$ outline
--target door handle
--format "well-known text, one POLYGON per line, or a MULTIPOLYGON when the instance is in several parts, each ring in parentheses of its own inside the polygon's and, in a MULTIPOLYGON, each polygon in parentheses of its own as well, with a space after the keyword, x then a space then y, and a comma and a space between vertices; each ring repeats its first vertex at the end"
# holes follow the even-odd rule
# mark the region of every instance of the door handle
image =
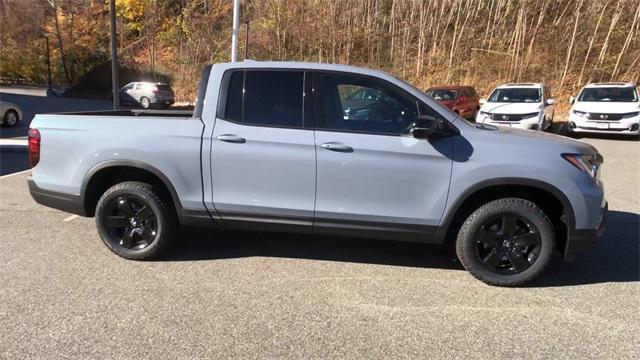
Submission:
POLYGON ((347 145, 337 142, 328 142, 320 145, 323 148, 327 150, 339 152, 349 153, 353 152, 353 148, 347 145))
POLYGON ((224 134, 216 137, 218 140, 231 143, 245 143, 246 139, 242 137, 232 134, 224 134))

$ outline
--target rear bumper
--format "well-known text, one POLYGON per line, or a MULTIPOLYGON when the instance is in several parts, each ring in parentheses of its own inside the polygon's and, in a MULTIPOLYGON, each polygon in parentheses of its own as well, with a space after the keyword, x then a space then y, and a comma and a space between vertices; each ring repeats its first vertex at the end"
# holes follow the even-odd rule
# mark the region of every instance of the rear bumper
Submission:
POLYGON ((38 187, 30 176, 27 181, 30 193, 33 199, 39 204, 66 212, 83 216, 87 216, 81 196, 50 191, 38 187))
POLYGON ((608 209, 608 205, 606 202, 601 211, 601 220, 599 226, 595 229, 574 229, 568 234, 563 256, 563 260, 567 262, 572 261, 577 253, 587 250, 595 245, 604 234, 606 229, 606 221, 608 209))

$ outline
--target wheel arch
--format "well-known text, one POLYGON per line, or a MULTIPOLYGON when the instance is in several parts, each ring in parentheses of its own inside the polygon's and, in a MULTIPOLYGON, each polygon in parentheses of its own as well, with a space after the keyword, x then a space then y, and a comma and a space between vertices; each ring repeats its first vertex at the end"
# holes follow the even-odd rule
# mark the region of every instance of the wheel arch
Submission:
POLYGON ((95 212, 95 208, 99 198, 108 188, 118 183, 125 181, 139 181, 148 183, 160 189, 172 202, 172 204, 178 213, 182 210, 182 207, 177 192, 169 179, 158 169, 144 162, 128 160, 110 160, 96 165, 90 169, 83 180, 80 194, 82 203, 87 216, 94 216, 95 212))
POLYGON ((498 178, 480 182, 466 189, 447 210, 436 232, 436 236, 441 243, 454 240, 459 228, 469 215, 479 207, 492 200, 509 197, 520 197, 531 201, 542 208, 551 219, 556 231, 558 249, 563 250, 565 245, 567 236, 575 226, 575 217, 573 208, 568 198, 556 187, 546 182, 524 178, 498 178))

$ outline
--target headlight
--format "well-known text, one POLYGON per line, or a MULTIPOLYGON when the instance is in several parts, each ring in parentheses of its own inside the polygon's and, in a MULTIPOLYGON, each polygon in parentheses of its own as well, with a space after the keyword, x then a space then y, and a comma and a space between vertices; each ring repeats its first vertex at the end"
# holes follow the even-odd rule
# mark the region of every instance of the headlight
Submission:
POLYGON ((532 118, 534 117, 538 117, 540 114, 540 112, 536 112, 534 113, 530 113, 524 114, 522 115, 522 119, 532 118))
POLYGON ((629 118, 635 117, 639 115, 640 115, 640 112, 633 112, 629 113, 623 114, 622 118, 624 119, 629 118))
POLYGON ((589 118, 589 114, 588 112, 584 112, 576 110, 572 110, 572 113, 580 117, 587 118, 589 118))
POLYGON ((591 177, 596 178, 598 174, 599 167, 603 162, 603 157, 599 154, 570 154, 566 153, 561 155, 562 157, 580 170, 590 175, 591 177))

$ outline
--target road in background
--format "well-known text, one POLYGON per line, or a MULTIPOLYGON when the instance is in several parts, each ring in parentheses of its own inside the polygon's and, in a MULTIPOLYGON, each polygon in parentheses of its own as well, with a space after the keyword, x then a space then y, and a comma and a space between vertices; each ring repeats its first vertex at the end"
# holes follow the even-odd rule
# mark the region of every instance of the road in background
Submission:
POLYGON ((34 88, 12 88, 2 87, 0 90, 0 100, 11 102, 17 104, 23 111, 24 118, 17 126, 9 128, 5 127, 0 128, 0 138, 9 138, 26 136, 31 121, 36 114, 41 113, 80 111, 101 110, 112 110, 112 105, 110 101, 103 101, 69 98, 50 96, 46 96, 46 90, 34 88))
POLYGON ((640 350, 640 248, 639 141, 586 138, 605 155, 603 178, 610 207, 606 236, 590 251, 578 255, 574 263, 562 263, 557 257, 541 280, 529 287, 510 289, 487 286, 463 271, 450 248, 422 244, 256 232, 182 230, 180 242, 172 254, 159 261, 141 262, 123 260, 104 247, 96 232, 94 219, 80 218, 35 204, 28 193, 25 172, 0 179, 0 324, 0 358, 407 358, 544 358, 613 359, 636 358, 640 350))

